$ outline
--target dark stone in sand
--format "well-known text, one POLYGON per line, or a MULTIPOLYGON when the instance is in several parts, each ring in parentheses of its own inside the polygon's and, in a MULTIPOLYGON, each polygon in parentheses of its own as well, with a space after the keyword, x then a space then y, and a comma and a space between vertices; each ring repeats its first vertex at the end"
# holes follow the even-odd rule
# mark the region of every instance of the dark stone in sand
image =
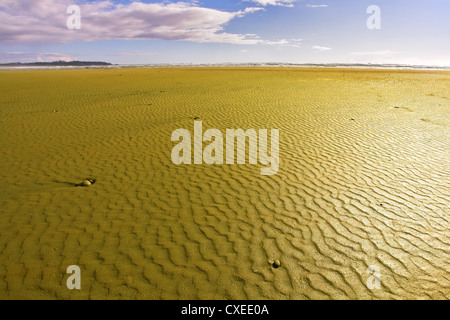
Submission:
POLYGON ((274 269, 281 267, 281 262, 278 260, 274 260, 271 264, 273 268, 276 268, 274 269))
POLYGON ((93 185, 96 181, 96 179, 87 179, 85 180, 80 183, 75 185, 76 186, 83 187, 87 187, 93 185))

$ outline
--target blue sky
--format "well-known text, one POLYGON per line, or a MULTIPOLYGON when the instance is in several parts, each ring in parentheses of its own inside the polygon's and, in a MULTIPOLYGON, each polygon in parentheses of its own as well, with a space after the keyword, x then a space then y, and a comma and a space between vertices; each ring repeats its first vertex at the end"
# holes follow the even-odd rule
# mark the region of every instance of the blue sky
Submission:
POLYGON ((78 0, 0 0, 0 62, 70 60, 88 60, 105 61, 118 64, 264 62, 309 63, 396 63, 450 66, 450 1, 446 0, 238 0, 225 1, 209 0, 187 1, 149 1, 105 0, 98 1, 78 0), (71 4, 80 7, 80 29, 70 30, 67 26, 67 9, 71 4), (371 15, 366 12, 369 5, 377 5, 380 10, 379 29, 368 29, 367 22, 371 15))

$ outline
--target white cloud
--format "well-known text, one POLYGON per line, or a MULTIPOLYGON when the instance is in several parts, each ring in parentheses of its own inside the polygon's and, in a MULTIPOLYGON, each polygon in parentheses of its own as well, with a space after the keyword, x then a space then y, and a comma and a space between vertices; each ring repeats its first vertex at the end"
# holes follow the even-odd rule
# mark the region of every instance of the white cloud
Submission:
POLYGON ((108 0, 89 3, 84 2, 51 0, 30 1, 26 0, 17 0, 0 4, 0 43, 19 43, 23 42, 44 43, 64 43, 76 41, 96 41, 118 39, 130 40, 135 39, 176 40, 198 42, 211 42, 245 44, 260 44, 265 42, 261 39, 243 34, 228 33, 224 32, 224 28, 231 20, 265 9, 258 7, 251 7, 235 12, 228 12, 199 6, 196 1, 191 2, 161 3, 150 3, 134 2, 127 4, 115 4, 108 0), (65 12, 70 4, 79 4, 81 11, 81 30, 71 30, 67 28, 66 22, 70 15, 65 12))
POLYGON ((294 47, 298 48, 301 47, 301 43, 302 39, 289 39, 291 40, 285 39, 281 39, 283 40, 275 41, 263 41, 264 44, 268 45, 277 46, 281 46, 294 47))
POLYGON ((278 6, 293 7, 295 2, 299 1, 297 0, 244 0, 246 1, 250 1, 258 4, 264 6, 270 5, 274 6, 278 6))
POLYGON ((396 52, 389 50, 376 50, 378 51, 373 51, 357 52, 353 52, 349 53, 352 55, 363 56, 388 56, 396 54, 398 54, 398 52, 396 52))
POLYGON ((319 8, 328 7, 328 5, 324 4, 315 5, 311 4, 307 4, 306 7, 315 8, 319 8))
POLYGON ((328 47, 314 45, 313 47, 312 45, 312 49, 318 50, 323 52, 324 51, 328 51, 332 49, 328 47))

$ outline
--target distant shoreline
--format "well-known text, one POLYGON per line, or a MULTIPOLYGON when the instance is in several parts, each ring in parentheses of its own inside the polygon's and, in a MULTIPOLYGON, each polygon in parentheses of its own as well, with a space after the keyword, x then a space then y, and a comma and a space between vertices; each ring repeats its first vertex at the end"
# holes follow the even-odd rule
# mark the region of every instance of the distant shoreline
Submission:
POLYGON ((70 69, 106 69, 129 68, 166 68, 213 67, 273 67, 296 68, 339 68, 362 69, 379 69, 402 70, 441 70, 446 71, 450 70, 450 66, 407 65, 401 64, 359 64, 333 63, 325 64, 307 63, 303 64, 287 63, 222 63, 200 64, 139 64, 113 64, 105 62, 81 61, 72 61, 68 62, 62 61, 54 62, 13 63, 0 64, 0 70, 47 70, 70 69))
POLYGON ((52 62, 39 62, 23 63, 19 62, 5 63, 0 64, 0 67, 54 67, 52 66, 59 67, 65 67, 63 66, 70 67, 77 66, 81 67, 86 66, 108 66, 113 64, 105 62, 97 61, 54 61, 52 62))

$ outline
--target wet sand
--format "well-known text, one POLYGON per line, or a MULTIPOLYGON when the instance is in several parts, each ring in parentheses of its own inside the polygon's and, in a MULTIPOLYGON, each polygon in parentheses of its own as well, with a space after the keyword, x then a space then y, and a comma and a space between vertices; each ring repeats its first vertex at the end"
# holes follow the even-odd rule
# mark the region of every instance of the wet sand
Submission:
POLYGON ((277 68, 157 68, 141 69, 31 71, 0 71, 0 299, 448 299, 450 295, 450 146, 450 72, 438 71, 277 68), (180 127, 193 131, 194 117, 202 119, 204 129, 280 129, 280 167, 277 175, 263 176, 259 174, 260 165, 174 165, 171 160, 171 133, 180 127), (81 290, 69 290, 66 286, 68 265, 78 265, 81 270, 81 290), (379 266, 381 288, 372 290, 367 287, 368 266, 379 266), (96 179, 96 183, 88 187, 73 186, 88 178, 96 179), (282 266, 274 269, 268 262, 277 259, 282 266))

